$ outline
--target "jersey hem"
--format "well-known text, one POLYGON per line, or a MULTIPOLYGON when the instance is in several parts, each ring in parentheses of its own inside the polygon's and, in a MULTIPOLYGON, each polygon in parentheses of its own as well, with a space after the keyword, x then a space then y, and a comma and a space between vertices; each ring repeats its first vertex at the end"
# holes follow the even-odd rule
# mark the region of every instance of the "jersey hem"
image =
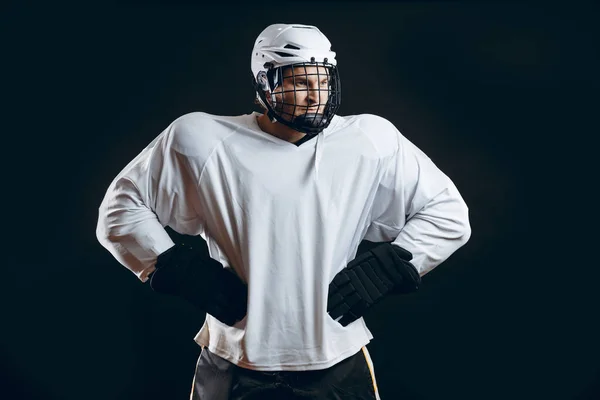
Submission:
POLYGON ((353 346, 333 359, 317 363, 286 364, 282 364, 274 366, 260 365, 245 362, 241 360, 236 360, 228 353, 222 349, 210 345, 200 344, 202 346, 207 348, 212 353, 226 360, 239 367, 252 370, 261 371, 300 371, 319 370, 326 369, 357 353, 365 346, 371 342, 370 338, 367 341, 357 346, 353 346))

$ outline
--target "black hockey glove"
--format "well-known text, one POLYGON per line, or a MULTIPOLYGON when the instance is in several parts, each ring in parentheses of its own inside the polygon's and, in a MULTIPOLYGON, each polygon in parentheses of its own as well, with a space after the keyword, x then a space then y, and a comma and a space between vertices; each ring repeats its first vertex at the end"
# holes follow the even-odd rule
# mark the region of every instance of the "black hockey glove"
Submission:
POLYGON ((328 305, 328 312, 333 319, 343 316, 339 321, 341 325, 345 326, 363 316, 366 310, 373 306, 390 293, 409 293, 417 290, 421 282, 420 276, 417 270, 410 262, 412 255, 409 251, 389 243, 383 243, 376 246, 358 256, 336 275, 329 286, 328 305))
POLYGON ((230 326, 243 319, 247 311, 247 286, 235 273, 210 257, 206 244, 203 240, 200 248, 194 249, 188 245, 176 245, 159 255, 156 265, 156 270, 151 274, 150 285, 153 290, 159 293, 180 296, 196 306, 201 310, 213 316, 222 322, 230 326))

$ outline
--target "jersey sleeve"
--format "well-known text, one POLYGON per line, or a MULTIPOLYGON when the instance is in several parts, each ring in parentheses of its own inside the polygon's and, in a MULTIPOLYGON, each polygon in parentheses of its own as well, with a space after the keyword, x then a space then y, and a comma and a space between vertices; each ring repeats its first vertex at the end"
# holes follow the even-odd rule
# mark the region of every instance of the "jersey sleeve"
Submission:
POLYGON ((377 190, 372 223, 367 233, 366 239, 374 241, 389 241, 411 252, 413 256, 412 262, 422 275, 426 274, 444 261, 454 252, 467 242, 471 234, 467 205, 455 185, 448 176, 441 171, 428 156, 393 127, 392 128, 396 142, 396 151, 384 161, 385 172, 377 190))
POLYGON ((190 167, 188 158, 180 151, 182 138, 187 141, 188 132, 181 132, 185 127, 174 121, 151 143, 117 175, 110 185, 100 205, 96 233, 97 239, 120 263, 136 275, 144 283, 154 268, 158 255, 175 245, 164 227, 169 226, 179 233, 186 234, 197 234, 201 226, 197 186, 194 176, 195 168, 190 167))

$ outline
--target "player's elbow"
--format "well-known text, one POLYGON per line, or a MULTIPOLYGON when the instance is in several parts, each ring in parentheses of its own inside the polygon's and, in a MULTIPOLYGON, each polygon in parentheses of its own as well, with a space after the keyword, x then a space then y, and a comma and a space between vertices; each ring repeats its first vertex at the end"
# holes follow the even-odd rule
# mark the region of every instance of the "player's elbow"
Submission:
POLYGON ((96 230, 96 238, 106 248, 112 247, 121 243, 130 235, 130 231, 122 221, 116 220, 109 215, 101 215, 98 219, 96 230))
POLYGON ((438 201, 436 210, 437 226, 444 232, 444 236, 451 241, 456 244, 457 248, 462 246, 468 242, 472 233, 469 215, 469 209, 465 201, 455 189, 454 192, 451 190, 445 192, 437 198, 438 201))
POLYGON ((100 211, 95 231, 96 238, 101 245, 106 248, 109 244, 114 242, 114 234, 111 233, 110 227, 107 220, 103 214, 102 216, 102 208, 100 211))
POLYGON ((102 220, 99 217, 96 227, 95 232, 96 238, 101 244, 107 238, 106 231, 105 227, 102 220))
POLYGON ((121 178, 114 181, 109 188, 98 208, 98 216, 95 233, 98 241, 105 246, 118 242, 127 231, 127 226, 131 224, 139 219, 139 213, 135 212, 139 207, 138 205, 141 201, 134 183, 129 178, 121 178))
POLYGON ((107 248, 118 241, 120 236, 122 236, 119 231, 120 224, 118 218, 115 218, 115 214, 119 210, 108 210, 106 198, 99 207, 98 210, 98 217, 95 232, 96 238, 101 245, 107 248))
POLYGON ((457 224, 456 228, 457 232, 457 239, 460 243, 460 247, 465 244, 469 241, 472 231, 469 216, 469 208, 463 200, 460 207, 459 219, 457 217, 457 224))
POLYGON ((468 219, 465 224, 461 227, 461 234, 459 238, 460 243, 461 241, 461 246, 467 243, 469 240, 471 236, 472 230, 471 232, 471 227, 468 221, 468 219))

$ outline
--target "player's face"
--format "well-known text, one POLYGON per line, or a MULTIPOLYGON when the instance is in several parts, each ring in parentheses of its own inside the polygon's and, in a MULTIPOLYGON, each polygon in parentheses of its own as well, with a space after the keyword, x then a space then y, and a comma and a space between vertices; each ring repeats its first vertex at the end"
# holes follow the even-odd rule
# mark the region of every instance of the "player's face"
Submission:
POLYGON ((278 87, 274 93, 277 99, 276 110, 282 114, 288 120, 292 120, 292 118, 307 113, 323 113, 329 96, 329 74, 328 69, 322 66, 299 66, 292 68, 286 68, 283 73, 283 84, 278 87))

